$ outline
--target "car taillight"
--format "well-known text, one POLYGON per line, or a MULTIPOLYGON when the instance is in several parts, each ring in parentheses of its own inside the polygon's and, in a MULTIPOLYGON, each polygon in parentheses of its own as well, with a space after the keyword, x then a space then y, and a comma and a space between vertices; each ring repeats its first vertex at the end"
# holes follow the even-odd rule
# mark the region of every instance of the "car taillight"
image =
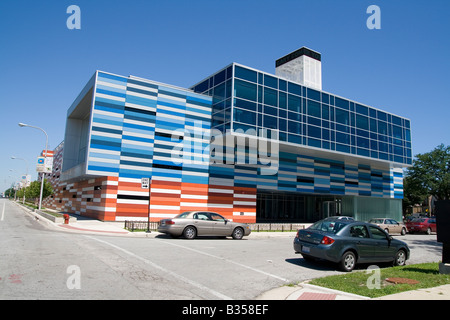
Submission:
POLYGON ((175 222, 171 220, 168 220, 164 223, 167 225, 171 225, 175 224, 175 222))
POLYGON ((327 236, 324 236, 321 241, 321 244, 330 245, 330 244, 334 243, 335 240, 327 236))

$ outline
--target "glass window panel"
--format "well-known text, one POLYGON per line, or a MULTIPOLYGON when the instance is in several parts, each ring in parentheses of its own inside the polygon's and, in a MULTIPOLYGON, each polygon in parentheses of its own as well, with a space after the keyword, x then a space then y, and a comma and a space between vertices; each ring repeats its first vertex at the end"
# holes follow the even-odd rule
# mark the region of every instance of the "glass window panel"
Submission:
POLYGON ((378 121, 378 133, 382 134, 387 135, 387 123, 382 121, 378 121))
POLYGON ((327 120, 329 120, 329 114, 330 114, 329 110, 329 106, 325 105, 322 104, 322 119, 327 120))
POLYGON ((222 83, 214 88, 213 93, 213 103, 220 101, 225 99, 225 83, 222 83))
POLYGON ((369 130, 369 124, 368 117, 367 117, 357 114, 356 117, 356 127, 361 129, 368 130, 369 130))
POLYGON ((245 99, 249 100, 256 101, 257 91, 257 85, 253 84, 243 81, 236 79, 235 82, 235 96, 245 99))
POLYGON ((288 84, 288 89, 289 93, 295 94, 298 95, 302 95, 301 92, 301 86, 290 82, 288 84))
POLYGON ((288 112, 288 118, 291 120, 299 121, 303 120, 301 118, 301 114, 293 112, 288 112))
POLYGON ((402 147, 394 146, 394 154, 397 155, 403 156, 403 149, 402 147))
POLYGON ((405 129, 405 140, 407 141, 411 141, 411 134, 409 129, 405 129))
POLYGON ((224 70, 220 72, 214 76, 214 85, 217 85, 225 81, 225 78, 226 70, 224 70))
POLYGON ((291 134, 288 134, 288 142, 300 144, 302 144, 302 138, 299 136, 291 134))
POLYGON ((288 109, 292 111, 299 112, 300 114, 301 110, 301 100, 299 97, 291 95, 288 95, 288 109))
POLYGON ((277 129, 277 118, 272 116, 264 115, 264 127, 266 128, 273 129, 277 129))
POLYGON ((402 139, 402 131, 403 131, 401 127, 394 125, 393 126, 393 136, 398 139, 402 139))
POLYGON ((336 151, 348 153, 350 152, 350 147, 346 145, 341 145, 343 144, 336 143, 336 151))
POLYGON ((396 116, 392 116, 392 120, 393 124, 395 124, 401 126, 402 124, 401 118, 400 118, 396 116))
POLYGON ((287 118, 287 111, 285 110, 280 109, 278 110, 279 112, 279 117, 286 118, 287 118))
POLYGON ((370 118, 370 130, 373 132, 377 132, 377 121, 374 119, 370 118))
POLYGON ((249 101, 236 98, 235 101, 235 106, 241 108, 256 112, 256 103, 249 101))
POLYGON ((287 120, 285 119, 279 118, 278 120, 279 126, 280 127, 278 127, 280 131, 287 131, 287 120))
POLYGON ((308 125, 308 137, 319 138, 320 140, 321 136, 321 129, 319 127, 308 125))
MULTIPOLYGON (((383 112, 379 111, 378 112, 378 119, 380 120, 387 121, 387 114, 383 112)), ((371 110, 372 112, 372 109, 371 110)))
POLYGON ((321 116, 321 107, 320 103, 314 101, 308 100, 307 103, 307 114, 311 116, 314 116, 320 118, 321 116))
POLYGON ((321 141, 317 139, 309 138, 308 139, 308 145, 314 147, 320 148, 321 146, 321 141))
POLYGON ((286 91, 287 91, 287 82, 284 80, 279 79, 279 90, 286 91))
POLYGON ((264 85, 275 89, 278 89, 278 79, 274 77, 268 75, 264 75, 264 85))
POLYGON ((336 118, 336 122, 343 124, 349 125, 349 112, 336 108, 335 112, 336 118))
POLYGON ((367 148, 367 149, 371 147, 370 146, 369 139, 358 137, 357 138, 357 145, 358 147, 367 148))
POLYGON ((278 107, 284 109, 286 109, 287 105, 287 94, 282 92, 279 92, 279 102, 278 107))
POLYGON ((370 151, 366 149, 357 148, 357 154, 363 156, 368 156, 366 157, 370 156, 370 151))
POLYGON ((349 110, 349 101, 338 97, 335 97, 335 105, 338 107, 343 108, 347 110, 349 110))
POLYGON ((317 118, 311 117, 307 117, 307 121, 309 124, 318 125, 316 126, 321 126, 321 120, 317 118))
POLYGON ((265 106, 264 109, 264 113, 267 114, 275 116, 278 116, 278 109, 273 107, 265 106))
POLYGON ((272 105, 273 106, 277 106, 277 91, 272 89, 266 88, 264 88, 264 104, 272 105))
POLYGON ((386 152, 388 152, 388 145, 386 143, 380 142, 379 143, 379 151, 386 152))
POLYGON ((312 99, 317 101, 321 101, 320 100, 321 95, 320 92, 313 89, 308 88, 307 91, 307 98, 312 99))
POLYGON ((348 134, 337 132, 336 133, 336 142, 347 144, 350 144, 350 135, 348 134))
POLYGON ((322 102, 328 104, 329 104, 329 101, 330 99, 328 94, 322 92, 322 102))
POLYGON ((410 121, 406 119, 404 120, 405 122, 405 127, 408 129, 410 129, 410 121))
POLYGON ((288 121, 288 130, 290 133, 301 134, 301 124, 297 122, 292 121, 288 121))
POLYGON ((356 104, 356 112, 364 115, 368 115, 369 114, 368 109, 369 108, 358 104, 356 104))
POLYGON ((209 88, 209 80, 205 80, 205 81, 197 85, 194 90, 196 92, 202 93, 208 90, 209 88))
POLYGON ((234 108, 233 115, 234 121, 241 122, 243 123, 256 125, 256 113, 241 109, 237 108, 234 108))
POLYGON ((233 126, 234 130, 243 130, 245 133, 248 130, 252 130, 249 132, 254 132, 256 131, 256 127, 240 123, 234 123, 233 126))
POLYGON ((250 81, 255 82, 257 82, 257 72, 239 66, 235 66, 235 77, 236 77, 250 81))

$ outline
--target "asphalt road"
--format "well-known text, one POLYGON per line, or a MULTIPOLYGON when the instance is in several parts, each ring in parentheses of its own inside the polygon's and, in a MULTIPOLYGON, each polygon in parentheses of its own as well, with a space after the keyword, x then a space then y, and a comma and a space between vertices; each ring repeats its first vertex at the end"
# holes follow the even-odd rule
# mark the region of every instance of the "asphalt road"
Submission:
MULTIPOLYGON (((77 234, 49 229, 13 203, 3 199, 0 202, 0 299, 122 299, 187 300, 252 299, 271 289, 317 277, 340 273, 334 264, 306 262, 292 250, 292 237, 251 237, 240 240, 207 238, 194 240, 174 239, 164 236, 153 238, 77 234)), ((410 245, 412 253, 408 264, 437 261, 441 259, 441 245, 436 242, 436 235, 407 235, 398 237, 410 245)))

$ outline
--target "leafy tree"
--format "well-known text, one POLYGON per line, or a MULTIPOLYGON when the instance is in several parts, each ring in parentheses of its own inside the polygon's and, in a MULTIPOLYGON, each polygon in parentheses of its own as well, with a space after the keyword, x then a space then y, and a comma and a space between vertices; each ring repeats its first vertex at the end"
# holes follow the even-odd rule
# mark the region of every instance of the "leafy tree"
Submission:
MULTIPOLYGON (((25 193, 26 198, 39 198, 40 194, 41 182, 39 181, 35 181, 31 182, 30 186, 26 188, 25 193)), ((52 187, 50 183, 46 180, 44 182, 43 195, 43 199, 53 194, 54 192, 52 187)))
POLYGON ((445 147, 442 143, 430 152, 416 155, 416 158, 413 162, 413 166, 407 170, 406 185, 407 194, 405 194, 406 197, 411 196, 410 200, 414 200, 415 197, 432 196, 433 196, 438 200, 450 200, 450 146, 445 147))

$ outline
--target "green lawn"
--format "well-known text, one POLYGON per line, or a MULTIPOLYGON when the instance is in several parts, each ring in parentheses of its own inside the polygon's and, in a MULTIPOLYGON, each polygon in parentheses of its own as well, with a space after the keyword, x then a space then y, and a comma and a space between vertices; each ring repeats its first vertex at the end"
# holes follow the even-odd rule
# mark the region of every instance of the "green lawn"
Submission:
MULTIPOLYGON (((396 293, 423 288, 427 288, 434 287, 446 284, 450 284, 450 275, 445 275, 439 274, 439 263, 426 263, 422 264, 408 265, 400 267, 380 268, 380 274, 379 289, 375 288, 371 289, 367 285, 369 277, 373 278, 375 274, 372 272, 370 273, 365 270, 358 271, 354 271, 350 273, 339 275, 329 276, 312 280, 311 284, 351 293, 374 298, 396 293), (419 281, 419 283, 414 285, 408 284, 395 284, 387 282, 385 278, 405 278, 419 281)), ((369 281, 369 285, 375 282, 369 281)))

